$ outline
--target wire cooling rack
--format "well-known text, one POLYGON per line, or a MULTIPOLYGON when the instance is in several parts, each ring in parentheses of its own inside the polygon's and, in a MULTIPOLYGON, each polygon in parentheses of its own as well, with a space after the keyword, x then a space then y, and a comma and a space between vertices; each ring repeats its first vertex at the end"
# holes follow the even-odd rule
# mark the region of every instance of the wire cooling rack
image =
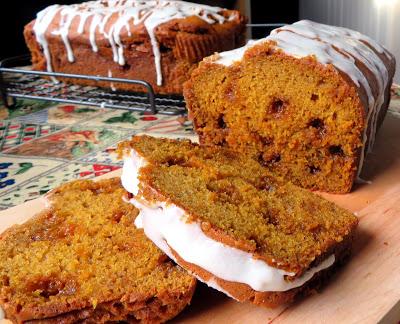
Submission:
MULTIPOLYGON (((168 115, 179 115, 187 113, 183 96, 160 95, 155 93, 152 87, 148 82, 141 80, 133 80, 109 77, 103 77, 75 74, 35 71, 29 70, 30 62, 30 54, 21 56, 9 58, 0 61, 0 92, 2 100, 7 107, 13 108, 18 98, 33 99, 63 103, 77 104, 107 108, 156 113, 168 115), (95 81, 104 81, 112 83, 123 83, 139 85, 143 87, 144 92, 131 92, 113 91, 112 89, 78 85, 51 81, 59 78, 68 78, 81 79, 95 81)), ((284 26, 283 22, 274 24, 248 24, 247 27, 251 30, 255 28, 274 28, 284 26)))
POLYGON ((77 104, 116 109, 121 109, 135 111, 157 113, 168 115, 177 115, 186 113, 184 98, 180 96, 155 95, 153 88, 149 83, 141 80, 132 80, 116 78, 60 73, 33 71, 28 68, 22 68, 17 66, 29 66, 30 62, 30 55, 25 55, 6 59, 0 62, 0 88, 2 99, 6 106, 13 108, 16 98, 35 99, 56 102, 77 104), (131 92, 113 91, 110 89, 55 82, 48 78, 73 78, 97 81, 106 81, 111 83, 127 83, 143 86, 143 93, 135 92, 131 92))

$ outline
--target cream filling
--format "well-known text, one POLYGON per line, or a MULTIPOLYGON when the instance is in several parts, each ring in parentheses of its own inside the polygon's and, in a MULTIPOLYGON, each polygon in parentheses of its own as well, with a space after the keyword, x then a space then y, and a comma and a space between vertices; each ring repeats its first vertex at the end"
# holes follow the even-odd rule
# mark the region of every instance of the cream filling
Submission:
MULTIPOLYGON (((300 277, 290 281, 285 280, 285 276, 291 277, 295 274, 271 266, 261 260, 254 259, 252 254, 226 245, 210 238, 204 234, 198 222, 187 222, 188 216, 182 208, 162 201, 155 203, 150 206, 133 198, 129 201, 141 211, 135 222, 136 227, 143 228, 146 235, 162 250, 174 260, 171 248, 185 261, 196 265, 206 270, 218 278, 229 281, 247 284, 253 289, 260 292, 271 291, 286 291, 301 286, 312 278, 314 274, 331 266, 335 260, 335 256, 331 255, 315 267, 309 269, 300 277)), ((122 176, 122 183, 126 190, 134 194, 138 193, 138 181, 139 169, 147 163, 144 158, 139 156, 136 152, 132 151, 131 156, 125 158, 122 176)), ((219 286, 214 288, 223 291, 219 286)), ((210 286, 215 286, 214 280, 210 286)))
MULTIPOLYGON (((234 299, 237 300, 236 298, 231 295, 221 287, 219 285, 215 280, 214 278, 211 278, 207 281, 200 277, 195 273, 189 271, 190 274, 196 277, 196 278, 204 283, 208 286, 223 293, 229 297, 234 299)), ((168 255, 168 257, 178 263, 169 246, 162 240, 156 242, 156 241, 152 239, 148 232, 145 231, 145 233, 153 242, 158 247, 166 254, 168 255)), ((141 218, 140 214, 136 219, 135 222, 135 226, 138 228, 143 228, 142 216, 141 218)), ((123 196, 124 201, 129 202, 131 201, 129 200, 128 200, 124 197, 123 196)))
POLYGON ((139 169, 147 164, 147 161, 138 154, 133 149, 131 152, 131 156, 127 157, 124 157, 124 162, 122 170, 121 181, 122 185, 126 190, 134 195, 137 195, 139 190, 138 185, 139 187, 139 178, 138 180, 139 173, 139 169))

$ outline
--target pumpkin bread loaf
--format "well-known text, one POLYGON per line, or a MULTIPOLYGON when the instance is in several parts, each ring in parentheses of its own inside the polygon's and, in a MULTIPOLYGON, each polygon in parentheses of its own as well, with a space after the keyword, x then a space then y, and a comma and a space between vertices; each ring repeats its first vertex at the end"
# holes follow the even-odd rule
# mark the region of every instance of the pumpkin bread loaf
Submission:
MULTIPOLYGON (((246 19, 237 11, 180 1, 99 0, 72 5, 52 5, 37 14, 37 18, 25 27, 24 36, 31 53, 34 70, 81 74, 96 76, 143 80, 149 82, 157 93, 171 94, 182 94, 182 83, 188 79, 192 70, 201 59, 216 52, 232 49, 243 45, 246 19)), ((109 87, 111 83, 77 79, 61 78, 63 81, 96 86, 109 87)), ((120 90, 144 91, 144 87, 126 83, 112 83, 111 87, 120 90)))
POLYGON ((202 144, 226 146, 237 151, 249 154, 273 172, 305 188, 336 193, 345 193, 350 191, 355 180, 360 173, 365 156, 372 148, 376 133, 384 118, 390 99, 390 88, 395 70, 395 59, 387 50, 370 38, 352 30, 305 21, 275 29, 266 39, 250 42, 240 49, 220 53, 204 59, 184 87, 185 100, 196 131, 202 144))
POLYGON ((146 238, 142 230, 136 229, 133 223, 138 213, 136 209, 122 200, 124 191, 118 178, 96 182, 88 181, 77 181, 62 186, 52 192, 49 198, 51 203, 50 207, 24 224, 14 226, 1 235, 0 244, 0 304, 7 318, 16 323, 72 323, 76 322, 95 323, 126 321, 130 322, 157 323, 165 321, 175 316, 190 302, 195 286, 195 280, 178 266, 172 264, 166 256, 146 238))
POLYGON ((222 147, 204 147, 185 141, 167 140, 141 136, 121 144, 119 149, 124 158, 122 181, 123 185, 131 195, 130 201, 141 211, 135 222, 138 227, 143 227, 146 235, 159 247, 179 264, 202 281, 239 301, 250 301, 258 305, 271 307, 290 302, 298 295, 307 293, 314 289, 349 255, 354 234, 358 221, 354 215, 330 202, 306 190, 272 177, 255 160, 222 147))

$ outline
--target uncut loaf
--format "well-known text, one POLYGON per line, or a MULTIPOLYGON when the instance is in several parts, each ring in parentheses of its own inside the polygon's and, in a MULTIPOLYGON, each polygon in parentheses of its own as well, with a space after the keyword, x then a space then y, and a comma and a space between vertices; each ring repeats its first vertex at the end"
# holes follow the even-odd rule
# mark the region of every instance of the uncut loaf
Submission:
MULTIPOLYGON (((245 18, 237 11, 180 1, 99 0, 70 5, 52 5, 37 14, 37 18, 27 25, 24 32, 25 39, 32 56, 33 69, 38 70, 143 80, 149 82, 157 93, 172 94, 182 94, 182 83, 187 80, 192 70, 201 59, 216 52, 235 48, 244 44, 245 18)), ((110 83, 66 78, 62 81, 82 84, 109 87, 110 83)), ((113 83, 112 88, 123 90, 133 90, 144 91, 142 87, 124 83, 113 83)))

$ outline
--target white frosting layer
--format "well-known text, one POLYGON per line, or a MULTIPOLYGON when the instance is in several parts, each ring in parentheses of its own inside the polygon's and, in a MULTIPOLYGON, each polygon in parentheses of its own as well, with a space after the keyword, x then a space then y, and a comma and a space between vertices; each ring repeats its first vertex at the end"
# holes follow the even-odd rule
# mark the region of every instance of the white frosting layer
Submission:
POLYGON ((227 66, 229 66, 233 64, 233 63, 241 60, 246 50, 261 42, 266 41, 263 39, 261 40, 249 40, 245 46, 232 50, 219 53, 218 54, 218 60, 214 62, 220 64, 227 66))
POLYGON ((239 49, 220 53, 220 58, 214 62, 227 66, 241 60, 247 49, 260 42, 275 41, 277 48, 294 57, 301 58, 313 55, 321 64, 331 64, 338 70, 348 75, 358 87, 362 86, 367 96, 368 102, 368 107, 366 122, 363 135, 363 147, 360 159, 357 176, 360 174, 366 152, 367 143, 370 152, 374 144, 377 127, 377 122, 380 110, 384 101, 384 93, 389 81, 388 71, 384 63, 377 53, 384 53, 386 57, 390 59, 390 55, 384 48, 371 38, 360 33, 346 28, 326 25, 304 20, 276 29, 267 37, 259 41, 250 43, 239 49), (368 79, 356 63, 356 59, 369 69, 374 76, 374 80, 368 79), (374 83, 378 88, 378 95, 374 96, 372 89, 374 83), (368 134, 368 124, 370 129, 368 134))
POLYGON ((64 6, 56 5, 51 6, 38 13, 36 21, 33 28, 38 42, 42 47, 47 63, 47 70, 52 72, 51 57, 49 51, 46 35, 49 26, 58 13, 61 17, 57 27, 51 34, 60 36, 65 44, 68 60, 74 63, 74 56, 69 37, 73 20, 79 18, 79 23, 76 31, 80 34, 84 33, 86 25, 89 25, 89 41, 94 52, 98 51, 96 40, 96 33, 102 34, 110 43, 113 53, 113 60, 120 65, 125 65, 124 49, 125 45, 121 42, 121 33, 125 29, 130 37, 131 33, 131 26, 143 23, 149 35, 153 51, 158 86, 162 85, 161 52, 155 34, 156 27, 173 19, 196 16, 210 24, 223 23, 228 20, 232 20, 235 16, 226 18, 219 14, 221 8, 180 1, 159 0, 155 1, 131 0, 98 0, 80 4, 64 6), (111 16, 114 18, 113 23, 109 24, 111 16))
MULTIPOLYGON (((335 260, 334 254, 315 267, 308 270, 302 276, 291 281, 286 281, 285 276, 294 276, 294 274, 271 266, 261 260, 254 259, 252 254, 226 245, 210 238, 204 234, 198 222, 187 222, 188 217, 185 211, 176 205, 163 202, 158 202, 150 206, 133 198, 129 201, 139 209, 140 213, 135 222, 136 226, 144 229, 146 235, 162 250, 171 258, 175 259, 170 249, 171 248, 185 261, 196 265, 206 270, 219 278, 229 281, 243 283, 248 285, 257 291, 284 291, 301 286, 312 278, 314 274, 331 266, 335 260)), ((138 178, 140 166, 145 165, 146 161, 133 151, 132 156, 125 158, 122 176, 122 182, 126 190, 136 195, 138 191, 138 178)))

